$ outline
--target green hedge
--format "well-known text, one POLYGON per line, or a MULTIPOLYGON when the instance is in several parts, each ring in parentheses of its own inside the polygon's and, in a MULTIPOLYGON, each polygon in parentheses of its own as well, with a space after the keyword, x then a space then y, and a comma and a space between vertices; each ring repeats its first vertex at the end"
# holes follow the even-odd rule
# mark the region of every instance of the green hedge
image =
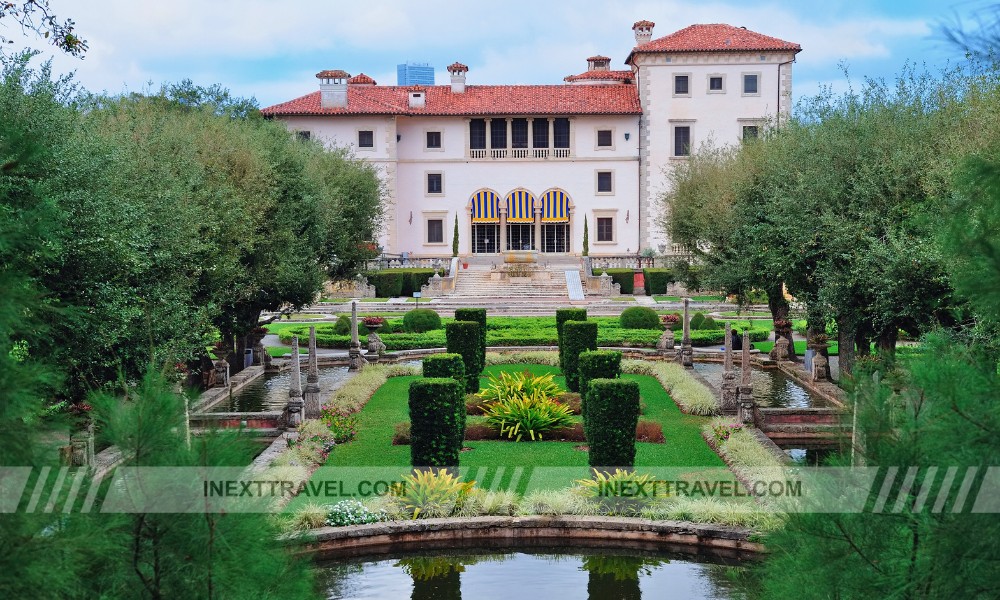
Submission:
POLYGON ((408 332, 415 333, 419 333, 439 329, 443 326, 440 316, 434 310, 427 308, 416 308, 404 314, 403 319, 403 329, 408 332))
POLYGON ((595 379, 620 379, 622 354, 617 351, 589 351, 580 352, 578 359, 579 382, 581 401, 581 413, 585 432, 589 431, 589 418, 587 412, 586 394, 589 381, 595 379))
POLYGON ((661 331, 662 327, 659 316, 654 309, 644 306, 631 306, 622 311, 619 320, 621 327, 627 329, 654 329, 661 331))
MULTIPOLYGON (((633 294, 634 290, 634 269, 603 269, 602 272, 606 271, 608 275, 612 277, 613 282, 620 284, 620 292, 623 294, 633 294)), ((595 273, 595 275, 599 275, 602 273, 595 273)))
POLYGON ((487 311, 483 308, 460 308, 455 310, 455 321, 467 321, 479 324, 479 332, 480 364, 485 365, 485 356, 487 344, 487 333, 488 329, 487 320, 487 311))
POLYGON ((569 321, 563 324, 562 342, 560 347, 562 351, 563 371, 569 391, 579 392, 579 374, 578 367, 579 355, 583 352, 589 350, 597 350, 598 326, 596 322, 588 321, 569 321))
POLYGON ((638 383, 632 380, 599 378, 589 381, 586 401, 588 416, 591 422, 588 432, 589 463, 592 468, 607 467, 630 467, 634 465, 636 452, 636 430, 639 414, 640 393, 638 383))
POLYGON ((413 467, 458 467, 466 421, 465 396, 461 384, 450 378, 415 379, 409 387, 409 409, 411 428, 411 462, 413 467))
POLYGON ((647 295, 662 295, 667 293, 667 286, 675 281, 673 272, 669 269, 665 268, 648 268, 643 270, 645 281, 645 287, 647 295))
POLYGON ((376 296, 382 298, 398 297, 402 294, 403 282, 403 274, 395 270, 390 271, 385 271, 371 272, 367 274, 367 278, 370 284, 375 287, 376 296))
POLYGON ((561 308, 556 310, 556 332, 557 334, 556 343, 559 348, 559 363, 560 369, 564 370, 563 359, 563 342, 562 338, 563 326, 567 321, 587 321, 587 312, 586 308, 561 308))
POLYGON ((466 390, 471 393, 479 392, 479 377, 484 367, 484 363, 480 361, 479 324, 474 322, 466 321, 454 321, 446 325, 446 345, 448 353, 461 355, 466 371, 466 390))
POLYGON ((464 388, 465 382, 465 369, 462 357, 458 354, 445 353, 429 356, 423 359, 423 376, 426 378, 452 378, 462 383, 464 388))

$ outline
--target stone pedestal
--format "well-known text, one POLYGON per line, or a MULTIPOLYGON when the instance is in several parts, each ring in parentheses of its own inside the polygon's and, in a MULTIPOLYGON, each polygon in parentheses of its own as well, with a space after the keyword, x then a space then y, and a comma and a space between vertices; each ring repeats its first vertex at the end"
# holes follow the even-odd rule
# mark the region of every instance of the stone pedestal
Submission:
POLYGON ((359 340, 357 312, 357 303, 355 300, 352 304, 351 327, 351 343, 349 349, 349 371, 356 371, 361 369, 368 363, 361 354, 361 348, 359 340))
POLYGON ((724 372, 723 377, 721 403, 722 414, 733 415, 737 414, 739 406, 738 395, 737 376, 733 370, 728 372, 724 372))
POLYGON ((752 383, 752 367, 750 361, 750 345, 749 332, 744 330, 742 341, 740 384, 738 388, 739 420, 746 425, 753 426, 754 422, 754 418, 753 411, 754 405, 752 383))
POLYGON ((380 336, 375 331, 371 331, 368 335, 367 340, 367 352, 364 358, 368 363, 377 364, 386 347, 380 336))
POLYGON ((308 368, 304 398, 304 419, 316 419, 320 417, 322 406, 320 394, 318 367, 318 356, 317 351, 315 326, 310 326, 308 356, 308 368))
POLYGON ((674 332, 668 328, 662 333, 660 338, 657 343, 657 349, 660 355, 665 358, 671 357, 674 353, 675 339, 674 332))
POLYGON ((286 423, 289 428, 294 428, 301 424, 303 415, 304 402, 302 394, 298 336, 294 336, 292 340, 291 368, 289 398, 286 408, 286 423))
POLYGON ((230 383, 230 365, 225 359, 221 358, 213 364, 215 372, 215 387, 229 387, 230 383))
POLYGON ((776 334, 776 338, 775 343, 769 354, 769 359, 776 361, 790 361, 789 346, 788 339, 776 334))
POLYGON ((754 404, 752 390, 752 386, 747 386, 741 385, 738 392, 739 398, 739 420, 745 425, 750 426, 754 426, 754 404))
POLYGON ((85 423, 81 425, 70 433, 70 466, 79 467, 93 467, 95 463, 94 432, 94 423, 88 419, 85 423))
POLYGON ((685 298, 683 302, 683 334, 681 346, 680 359, 681 364, 686 368, 693 368, 693 352, 690 331, 689 298, 685 298))
POLYGON ((815 355, 812 361, 812 368, 811 377, 812 381, 825 381, 830 379, 830 375, 829 362, 823 352, 827 348, 826 344, 811 347, 815 350, 815 355))

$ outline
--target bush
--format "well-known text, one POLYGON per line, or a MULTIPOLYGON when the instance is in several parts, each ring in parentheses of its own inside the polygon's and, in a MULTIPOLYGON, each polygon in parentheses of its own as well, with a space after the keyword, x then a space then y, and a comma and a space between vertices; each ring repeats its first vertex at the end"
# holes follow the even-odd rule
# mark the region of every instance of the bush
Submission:
POLYGON ((402 289, 401 296, 412 297, 413 292, 420 292, 423 285, 427 284, 436 272, 434 269, 398 269, 402 276, 402 289))
POLYGON ((434 310, 426 308, 416 308, 405 313, 403 320, 403 327, 406 332, 415 333, 420 333, 440 329, 442 326, 441 318, 434 310))
MULTIPOLYGON (((487 316, 486 309, 478 308, 460 308, 455 310, 455 321, 465 321, 474 322, 479 324, 479 341, 480 351, 479 364, 485 367, 485 358, 487 334, 487 316)), ((483 367, 480 367, 481 372, 483 367)))
POLYGON ((597 340, 598 328, 597 323, 589 321, 569 321, 564 324, 561 347, 563 358, 563 373, 566 379, 568 391, 579 392, 578 360, 580 353, 587 350, 597 350, 597 340))
POLYGON ((423 369, 423 376, 426 378, 451 378, 465 385, 465 369, 462 357, 458 354, 445 353, 429 356, 423 359, 422 363, 423 369))
MULTIPOLYGON (((623 294, 633 294, 634 290, 634 269, 604 269, 603 272, 607 272, 608 275, 612 277, 613 282, 620 284, 620 292, 623 294)), ((596 275, 600 275, 598 272, 596 275)))
POLYGON ((706 317, 703 312, 697 312, 690 318, 690 330, 701 330, 706 317))
POLYGON ((320 419, 329 429, 335 440, 335 442, 339 444, 353 441, 357 434, 358 424, 357 417, 353 414, 348 412, 344 409, 339 409, 327 405, 322 407, 320 419))
POLYGON ((388 520, 388 516, 382 511, 374 511, 370 510, 357 500, 353 499, 347 499, 339 502, 330 507, 325 519, 325 524, 332 527, 367 524, 385 521, 388 520))
POLYGON ((460 383, 450 378, 415 379, 411 384, 409 390, 409 408, 411 428, 411 462, 414 467, 458 467, 465 427, 465 397, 460 383))
POLYGON ((395 270, 384 271, 370 272, 367 275, 368 280, 375 288, 376 296, 380 298, 388 298, 402 296, 403 284, 403 274, 395 270))
POLYGON ((616 379, 620 377, 622 356, 621 352, 615 351, 607 351, 589 350, 580 353, 578 359, 579 385, 579 393, 581 397, 586 398, 587 382, 592 379, 601 378, 616 379))
POLYGON ((544 396, 549 398, 557 396, 562 391, 554 381, 554 374, 534 375, 529 371, 513 374, 502 371, 498 377, 490 375, 488 387, 479 394, 483 401, 500 401, 510 398, 532 396, 537 392, 544 396))
MULTIPOLYGON (((345 315, 339 315, 332 328, 332 332, 337 335, 342 335, 349 336, 351 332, 351 320, 349 316, 345 315)), ((365 336, 368 334, 368 330, 359 318, 358 328, 359 332, 359 336, 365 336)), ((317 344, 319 344, 319 333, 317 330, 317 344)), ((306 331, 304 336, 308 337, 308 332, 306 331)), ((300 342, 303 337, 300 333, 300 342)))
POLYGON ((636 431, 639 413, 639 387, 636 381, 618 379, 593 379, 588 384, 588 392, 585 402, 587 413, 591 420, 588 433, 589 453, 589 463, 592 468, 603 467, 630 467, 634 465, 636 450, 636 431))
POLYGON ((466 391, 474 393, 479 391, 479 378, 484 366, 480 360, 479 323, 464 321, 455 321, 447 324, 446 331, 447 352, 461 355, 465 367, 466 383, 466 391))
POLYGON ((498 431, 501 437, 518 441, 528 435, 532 441, 541 441, 544 435, 550 431, 567 427, 573 424, 572 414, 568 406, 557 402, 547 396, 539 389, 534 389, 531 395, 513 396, 486 405, 485 422, 498 431))
POLYGON ((631 306, 622 311, 619 320, 621 327, 627 329, 653 329, 660 330, 662 329, 659 315, 651 308, 643 306, 631 306))
POLYGON ((714 319, 714 318, 710 316, 706 316, 700 325, 699 329, 708 331, 715 330, 724 329, 724 327, 718 325, 714 319))
POLYGON ((562 308, 556 310, 556 319, 557 343, 559 350, 559 365, 560 369, 565 370, 563 362, 563 337, 563 327, 566 321, 587 321, 587 312, 585 308, 562 308))
POLYGON ((670 269, 662 268, 648 268, 643 270, 647 295, 657 295, 666 294, 667 286, 674 281, 673 274, 670 269))
POLYGON ((446 517, 461 508, 466 496, 472 491, 475 481, 466 482, 444 469, 436 471, 432 470, 420 471, 403 477, 403 484, 400 494, 394 498, 399 503, 408 511, 412 511, 412 518, 425 517, 446 517))

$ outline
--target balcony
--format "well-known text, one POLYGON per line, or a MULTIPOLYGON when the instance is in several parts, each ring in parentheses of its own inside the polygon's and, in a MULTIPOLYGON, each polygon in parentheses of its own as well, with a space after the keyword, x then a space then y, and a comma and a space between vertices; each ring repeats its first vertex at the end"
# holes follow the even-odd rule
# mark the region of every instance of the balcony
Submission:
POLYGON ((473 149, 469 148, 467 152, 467 157, 472 160, 533 160, 554 158, 559 159, 568 159, 574 157, 570 148, 501 148, 473 149))

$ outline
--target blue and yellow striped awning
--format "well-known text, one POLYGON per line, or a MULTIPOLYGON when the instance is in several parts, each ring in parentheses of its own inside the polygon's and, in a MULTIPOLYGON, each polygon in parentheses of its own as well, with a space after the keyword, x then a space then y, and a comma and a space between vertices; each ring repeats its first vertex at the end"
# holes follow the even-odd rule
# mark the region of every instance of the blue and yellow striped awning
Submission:
POLYGON ((532 194, 526 190, 520 189, 510 193, 507 198, 507 223, 530 223, 534 222, 534 212, 533 208, 534 198, 532 194))
POLYGON ((544 223, 551 223, 568 222, 570 213, 569 202, 569 197, 563 190, 555 189, 546 192, 541 198, 542 204, 542 214, 541 221, 544 223))
POLYGON ((500 196, 491 190, 485 189, 477 192, 473 195, 470 202, 471 206, 471 215, 473 223, 499 223, 500 219, 500 196))

